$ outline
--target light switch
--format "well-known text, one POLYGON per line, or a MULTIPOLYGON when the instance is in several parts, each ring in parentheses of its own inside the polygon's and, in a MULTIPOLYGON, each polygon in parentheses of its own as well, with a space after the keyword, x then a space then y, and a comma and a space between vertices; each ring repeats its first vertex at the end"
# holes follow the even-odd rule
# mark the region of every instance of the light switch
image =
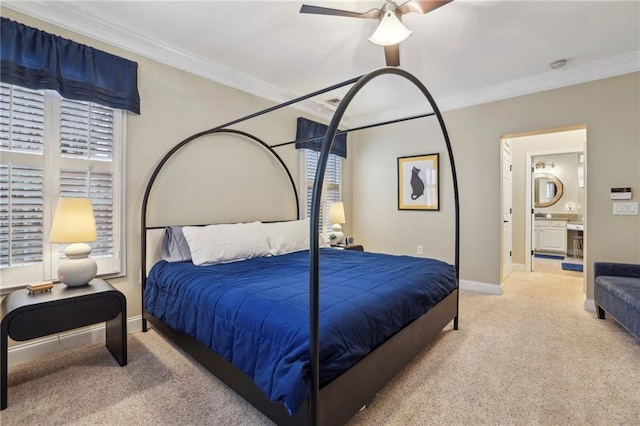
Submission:
POLYGON ((638 202, 613 202, 613 215, 638 215, 638 202))

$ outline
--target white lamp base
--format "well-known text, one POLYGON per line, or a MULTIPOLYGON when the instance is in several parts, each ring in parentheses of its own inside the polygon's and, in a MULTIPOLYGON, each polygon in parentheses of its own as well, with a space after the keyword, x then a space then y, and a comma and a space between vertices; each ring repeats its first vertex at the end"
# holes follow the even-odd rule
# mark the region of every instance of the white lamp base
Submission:
POLYGON ((64 252, 67 259, 60 264, 57 271, 59 280, 68 286, 73 287, 86 285, 97 275, 97 265, 95 261, 87 256, 91 253, 91 247, 83 243, 75 243, 68 246, 64 252))
POLYGON ((344 240, 344 235, 342 232, 342 228, 340 224, 337 223, 332 225, 332 234, 336 236, 336 240, 332 240, 334 246, 335 245, 342 244, 344 240))

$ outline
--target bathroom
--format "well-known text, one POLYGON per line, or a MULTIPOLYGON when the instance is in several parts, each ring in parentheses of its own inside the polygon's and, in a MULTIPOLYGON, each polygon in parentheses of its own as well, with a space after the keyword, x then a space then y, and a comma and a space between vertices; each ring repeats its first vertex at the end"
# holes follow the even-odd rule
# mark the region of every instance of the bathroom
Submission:
POLYGON ((582 272, 584 248, 584 207, 585 203, 584 178, 584 153, 571 152, 558 154, 537 155, 531 157, 532 169, 534 225, 533 230, 534 270, 538 271, 550 269, 549 272, 557 271, 558 263, 561 270, 582 272))

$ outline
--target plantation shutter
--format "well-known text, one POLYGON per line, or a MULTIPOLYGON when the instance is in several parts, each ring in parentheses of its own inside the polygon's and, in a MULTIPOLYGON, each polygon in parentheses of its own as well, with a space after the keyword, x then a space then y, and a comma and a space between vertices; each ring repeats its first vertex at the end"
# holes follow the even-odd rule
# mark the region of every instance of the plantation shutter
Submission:
MULTIPOLYGON (((96 223, 97 241, 88 243, 92 248, 91 256, 98 264, 98 273, 109 273, 118 268, 112 260, 119 254, 116 245, 120 243, 116 237, 114 205, 115 194, 113 166, 114 148, 114 110, 94 103, 61 99, 60 112, 60 171, 58 184, 60 197, 89 197, 92 201, 96 223)), ((59 257, 63 259, 64 245, 59 245, 59 257)))
MULTIPOLYGON (((329 212, 331 203, 341 201, 342 162, 341 158, 334 154, 330 154, 327 163, 321 206, 320 225, 319 232, 327 234, 331 232, 331 224, 329 220, 329 212)), ((311 214, 311 204, 313 187, 320 153, 306 148, 303 152, 305 153, 306 185, 306 217, 309 218, 311 214)))
POLYGON ((42 154, 44 146, 44 93, 0 83, 0 148, 4 151, 11 151, 37 153, 42 154))
POLYGON ((44 195, 43 190, 43 170, 39 168, 1 164, 0 171, 0 267, 8 267, 26 265, 43 262, 43 237, 44 233, 43 212, 44 195))
MULTIPOLYGON (((113 244, 113 181, 111 173, 97 172, 78 170, 71 170, 63 169, 60 173, 60 197, 90 197, 92 200, 95 218, 97 235, 97 241, 89 243, 92 248, 91 256, 94 257, 112 255, 114 251, 113 244)), ((63 246, 60 249, 60 257, 63 257, 63 246)))
POLYGON ((43 254, 44 215, 43 211, 44 197, 43 161, 42 156, 44 149, 44 93, 4 84, 0 84, 0 149, 2 153, 0 164, 0 268, 29 265, 42 262, 43 254))
POLYGON ((123 272, 122 253, 123 172, 121 165, 124 140, 124 112, 90 102, 67 100, 50 91, 37 91, 0 83, 0 289, 10 288, 38 281, 56 278, 56 270, 66 246, 48 243, 48 235, 58 197, 91 197, 93 204, 98 237, 92 244, 92 256, 98 265, 98 275, 115 274, 123 272))
POLYGON ((61 99, 60 138, 61 155, 65 157, 92 160, 100 160, 111 161, 113 157, 113 110, 93 103, 61 99))

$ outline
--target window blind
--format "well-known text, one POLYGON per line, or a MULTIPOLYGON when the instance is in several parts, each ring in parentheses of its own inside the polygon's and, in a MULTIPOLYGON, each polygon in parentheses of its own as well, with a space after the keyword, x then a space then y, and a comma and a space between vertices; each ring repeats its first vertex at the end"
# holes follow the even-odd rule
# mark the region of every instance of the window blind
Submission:
POLYGON ((60 141, 61 155, 66 157, 96 160, 106 160, 111 161, 113 156, 113 109, 89 102, 82 102, 62 99, 61 103, 60 124, 60 141))
MULTIPOLYGON (((321 203, 320 225, 320 232, 328 234, 331 232, 331 224, 329 220, 329 212, 331 203, 341 201, 342 161, 340 157, 331 153, 328 158, 327 165, 325 171, 325 178, 321 203)), ((311 208, 312 194, 320 152, 314 151, 306 148, 303 152, 305 153, 306 187, 306 217, 310 217, 311 213, 311 208)))
POLYGON ((43 169, 38 168, 0 164, 0 268, 43 262, 43 255, 44 219, 43 169))
POLYGON ((42 163, 42 156, 44 151, 45 127, 44 122, 45 100, 43 93, 24 88, 1 84, 0 89, 0 149, 3 153, 0 165, 0 268, 43 262, 44 209, 44 181, 42 163), (23 154, 36 154, 36 157, 27 156, 23 154))
MULTIPOLYGON (((60 197, 90 197, 92 201, 96 225, 97 236, 97 240, 88 244, 92 247, 91 257, 112 255, 114 251, 113 246, 113 179, 111 173, 87 171, 85 170, 73 170, 63 169, 60 173, 60 197)), ((65 247, 60 246, 60 258, 64 257, 63 252, 65 247)))
POLYGON ((0 88, 0 150, 37 153, 42 153, 44 145, 44 93, 14 86, 2 84, 0 88))
POLYGON ((123 179, 121 165, 123 146, 123 128, 124 112, 90 102, 64 99, 52 91, 37 91, 0 83, 0 244, 0 287, 9 287, 45 279, 55 279, 55 271, 63 255, 64 245, 51 245, 47 238, 58 197, 90 197, 93 203, 98 239, 91 243, 93 256, 98 264, 98 275, 122 272, 122 215, 123 179))

